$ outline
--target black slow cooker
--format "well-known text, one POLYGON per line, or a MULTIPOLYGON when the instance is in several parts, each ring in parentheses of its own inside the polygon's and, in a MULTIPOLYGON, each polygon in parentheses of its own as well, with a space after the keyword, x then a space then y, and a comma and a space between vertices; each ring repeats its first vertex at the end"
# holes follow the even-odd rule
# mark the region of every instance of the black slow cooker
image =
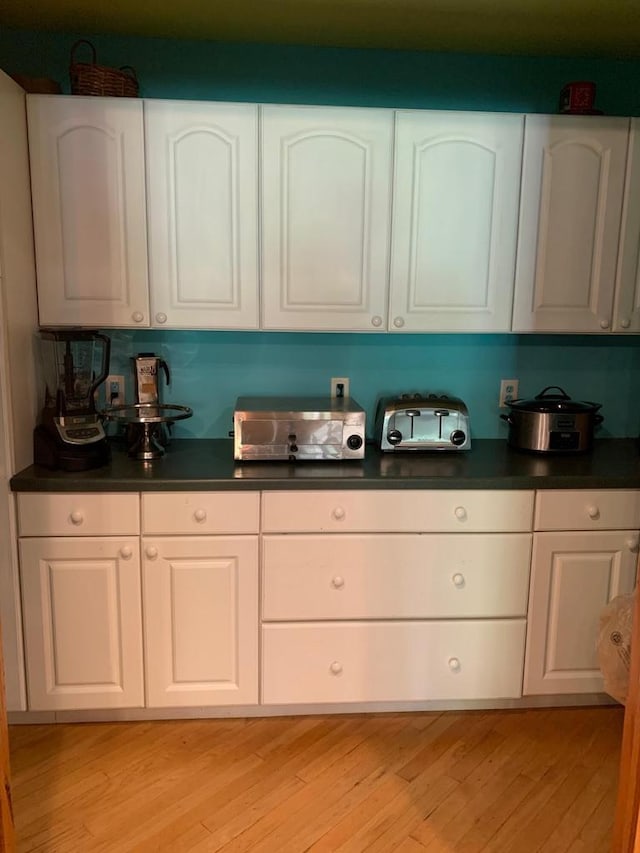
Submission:
POLYGON ((602 405, 594 402, 572 400, 560 386, 548 386, 531 400, 518 399, 508 403, 510 414, 501 416, 509 425, 508 444, 516 449, 541 453, 587 452, 592 448, 594 428, 605 420, 597 413, 602 405))

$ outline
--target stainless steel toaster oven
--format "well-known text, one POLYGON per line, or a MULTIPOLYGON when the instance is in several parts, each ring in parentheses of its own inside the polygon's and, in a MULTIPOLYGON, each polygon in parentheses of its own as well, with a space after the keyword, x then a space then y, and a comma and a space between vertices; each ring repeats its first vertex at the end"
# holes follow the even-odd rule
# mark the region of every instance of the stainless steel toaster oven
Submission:
POLYGON ((308 397, 238 397, 234 412, 234 460, 343 460, 364 458, 366 421, 365 411, 352 398, 308 397))
POLYGON ((386 452, 408 450, 414 451, 429 450, 446 450, 457 451, 470 449, 471 443, 469 416, 466 405, 458 398, 440 394, 402 394, 398 396, 379 399, 376 410, 375 429, 376 440, 381 450, 386 452))

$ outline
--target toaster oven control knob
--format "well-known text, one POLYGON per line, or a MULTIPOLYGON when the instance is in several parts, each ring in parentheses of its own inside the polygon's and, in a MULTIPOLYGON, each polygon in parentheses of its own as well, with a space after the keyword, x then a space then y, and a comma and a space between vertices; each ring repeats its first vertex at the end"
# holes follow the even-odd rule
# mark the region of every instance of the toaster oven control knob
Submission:
POLYGON ((346 442, 349 449, 353 450, 357 450, 361 448, 363 443, 363 440, 361 436, 356 434, 353 434, 348 437, 346 442))
POLYGON ((464 431, 460 430, 454 430, 451 434, 450 439, 451 443, 455 446, 460 446, 464 444, 466 440, 466 435, 464 431))
POLYGON ((395 445, 399 444, 402 440, 402 433, 398 430, 394 429, 389 431, 387 435, 387 439, 390 444, 395 445))

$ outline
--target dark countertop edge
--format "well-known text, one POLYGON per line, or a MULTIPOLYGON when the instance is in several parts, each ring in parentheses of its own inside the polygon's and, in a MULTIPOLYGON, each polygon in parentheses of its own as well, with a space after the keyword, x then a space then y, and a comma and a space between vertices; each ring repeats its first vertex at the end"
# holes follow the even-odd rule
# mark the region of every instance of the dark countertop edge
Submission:
POLYGON ((73 492, 222 491, 315 490, 448 490, 625 489, 640 488, 640 456, 637 439, 602 439, 597 442, 592 453, 563 456, 526 454, 508 448, 505 441, 498 439, 476 440, 471 451, 443 455, 383 454, 369 446, 364 460, 344 462, 232 462, 232 441, 225 439, 178 439, 173 442, 165 458, 149 466, 130 460, 122 450, 114 449, 111 464, 104 468, 79 473, 61 472, 30 466, 11 478, 10 487, 15 492, 69 493, 73 492))

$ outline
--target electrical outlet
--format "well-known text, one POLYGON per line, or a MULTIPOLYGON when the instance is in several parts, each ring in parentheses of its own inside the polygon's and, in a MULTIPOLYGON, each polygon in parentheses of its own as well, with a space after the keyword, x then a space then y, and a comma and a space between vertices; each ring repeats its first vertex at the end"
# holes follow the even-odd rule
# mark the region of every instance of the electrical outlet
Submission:
POLYGON ((105 384, 106 402, 106 406, 113 406, 124 405, 125 401, 125 383, 123 375, 109 375, 106 380, 105 384))
POLYGON ((331 397, 334 398, 345 397, 345 398, 350 396, 349 387, 349 378, 345 377, 335 377, 331 379, 331 397))
POLYGON ((502 379, 500 385, 499 408, 506 408, 507 404, 518 398, 518 393, 519 379, 502 379))

